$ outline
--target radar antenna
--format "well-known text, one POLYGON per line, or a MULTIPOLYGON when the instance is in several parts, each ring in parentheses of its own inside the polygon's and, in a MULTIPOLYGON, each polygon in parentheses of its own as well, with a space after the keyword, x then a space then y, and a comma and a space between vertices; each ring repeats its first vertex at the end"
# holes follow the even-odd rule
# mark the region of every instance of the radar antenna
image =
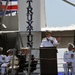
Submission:
POLYGON ((62 0, 65 2, 75 7, 75 4, 67 0, 62 0))

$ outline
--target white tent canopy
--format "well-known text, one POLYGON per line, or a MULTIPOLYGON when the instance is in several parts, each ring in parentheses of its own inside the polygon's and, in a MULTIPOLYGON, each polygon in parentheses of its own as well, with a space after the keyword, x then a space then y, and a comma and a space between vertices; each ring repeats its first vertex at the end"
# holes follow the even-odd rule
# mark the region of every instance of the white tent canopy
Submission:
POLYGON ((45 30, 54 31, 66 31, 71 30, 75 30, 75 25, 73 24, 69 26, 56 27, 49 27, 41 28, 41 31, 47 31, 45 30))

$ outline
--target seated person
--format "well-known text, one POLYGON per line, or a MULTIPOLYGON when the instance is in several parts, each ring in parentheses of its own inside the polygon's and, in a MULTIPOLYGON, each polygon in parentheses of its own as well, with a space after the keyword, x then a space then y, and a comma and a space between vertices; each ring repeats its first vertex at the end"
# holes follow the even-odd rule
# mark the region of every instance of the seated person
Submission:
POLYGON ((3 53, 2 55, 3 49, 4 48, 0 47, 0 70, 2 74, 1 67, 1 66, 4 62, 3 53))
POLYGON ((2 65, 1 66, 1 74, 4 75, 5 74, 5 70, 8 66, 11 58, 12 56, 12 49, 10 49, 7 51, 8 55, 8 56, 3 57, 3 61, 4 61, 2 65))
POLYGON ((30 68, 31 66, 30 72, 34 72, 36 69, 37 64, 37 60, 35 59, 34 55, 31 55, 31 61, 30 68))
POLYGON ((11 57, 10 62, 8 68, 8 74, 11 74, 12 70, 13 67, 14 73, 12 74, 16 75, 18 74, 18 72, 19 64, 18 66, 19 62, 19 61, 17 57, 16 56, 15 54, 13 59, 13 56, 11 57))
MULTIPOLYGON (((31 61, 30 68, 30 72, 34 72, 36 69, 37 64, 37 60, 35 59, 34 55, 31 55, 31 61)), ((27 61, 26 66, 27 67, 26 69, 28 72, 28 67, 29 61, 27 61)))
POLYGON ((26 58, 27 54, 26 56, 26 51, 30 49, 27 47, 25 48, 21 48, 21 53, 18 55, 17 56, 19 60, 19 67, 18 71, 21 72, 23 72, 24 68, 25 70, 26 64, 26 58))
POLYGON ((68 51, 64 52, 64 62, 67 62, 63 64, 64 71, 65 75, 69 74, 68 73, 68 68, 71 69, 72 75, 75 75, 75 61, 74 56, 75 58, 74 54, 75 54, 73 51, 73 46, 74 48, 73 44, 69 43, 68 46, 68 51))
MULTIPOLYGON (((6 74, 5 73, 5 69, 8 69, 8 73, 11 68, 12 70, 12 63, 13 53, 13 49, 9 49, 8 51, 7 49, 7 54, 9 55, 5 56, 3 60, 4 60, 3 64, 1 66, 1 71, 2 75, 6 74)), ((13 69, 15 67, 15 63, 16 64, 19 62, 15 62, 16 59, 17 61, 17 57, 15 56, 14 55, 14 64, 13 69)))
POLYGON ((0 47, 0 67, 3 62, 2 58, 3 54, 2 55, 3 49, 4 48, 0 47))
MULTIPOLYGON (((34 72, 36 69, 37 64, 37 60, 35 59, 34 55, 30 55, 32 56, 30 58, 31 58, 30 71, 30 72, 34 72)), ((30 49, 26 50, 26 57, 25 70, 29 71, 28 70, 29 59, 30 54, 29 56, 30 50, 28 50, 30 49)))
MULTIPOLYGON (((29 47, 25 47, 27 48, 21 48, 21 53, 18 55, 17 56, 19 59, 19 70, 17 71, 22 72, 23 72, 23 70, 29 71, 28 70, 28 68, 29 56, 30 51, 29 47)), ((36 62, 35 58, 33 54, 31 57, 31 61, 30 68, 31 66, 30 72, 34 72, 32 71, 36 70, 37 60, 36 62)))

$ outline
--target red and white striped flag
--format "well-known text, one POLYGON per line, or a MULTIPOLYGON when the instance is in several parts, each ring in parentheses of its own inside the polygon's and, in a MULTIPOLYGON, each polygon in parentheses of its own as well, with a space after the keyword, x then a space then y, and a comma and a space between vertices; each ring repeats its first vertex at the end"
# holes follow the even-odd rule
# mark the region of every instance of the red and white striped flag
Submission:
MULTIPOLYGON (((7 10, 12 10, 13 11, 18 10, 18 0, 9 0, 9 1, 8 5, 7 10)), ((7 0, 2 0, 2 7, 4 10, 6 3, 7 0)))
MULTIPOLYGON (((18 9, 18 0, 9 0, 8 7, 7 6, 6 14, 9 14, 11 12, 16 12, 18 9)), ((1 5, 2 9, 5 9, 6 3, 7 0, 2 0, 2 7, 1 5)))

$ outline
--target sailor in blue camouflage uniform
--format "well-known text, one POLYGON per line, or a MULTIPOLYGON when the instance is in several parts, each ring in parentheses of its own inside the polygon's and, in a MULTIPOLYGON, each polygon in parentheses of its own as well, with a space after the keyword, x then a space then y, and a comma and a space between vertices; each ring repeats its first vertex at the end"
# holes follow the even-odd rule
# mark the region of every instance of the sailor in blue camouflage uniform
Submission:
POLYGON ((74 53, 73 49, 74 45, 71 43, 69 43, 68 46, 68 51, 65 51, 64 54, 64 62, 66 63, 63 64, 64 72, 65 75, 68 75, 68 66, 70 70, 71 68, 72 75, 75 75, 75 69, 74 64, 75 66, 74 53))
POLYGON ((51 36, 51 33, 53 32, 48 31, 44 32, 46 33, 46 37, 44 38, 43 39, 41 43, 40 47, 53 47, 58 45, 61 39, 59 36, 56 40, 56 38, 51 36))

